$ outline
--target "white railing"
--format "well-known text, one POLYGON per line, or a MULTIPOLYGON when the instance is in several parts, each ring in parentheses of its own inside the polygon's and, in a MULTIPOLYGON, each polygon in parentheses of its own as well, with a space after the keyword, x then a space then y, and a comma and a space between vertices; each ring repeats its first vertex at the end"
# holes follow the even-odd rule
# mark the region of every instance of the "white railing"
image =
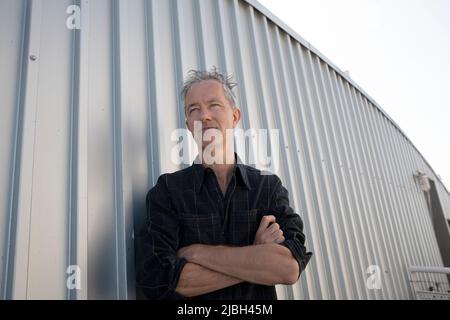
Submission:
POLYGON ((449 283, 447 277, 450 273, 450 268, 442 267, 424 267, 414 266, 409 268, 409 270, 411 277, 411 284, 417 300, 450 300, 450 288, 449 283), (441 281, 430 280, 430 277, 420 277, 419 279, 419 274, 431 274, 445 274, 445 276, 440 276, 441 281))

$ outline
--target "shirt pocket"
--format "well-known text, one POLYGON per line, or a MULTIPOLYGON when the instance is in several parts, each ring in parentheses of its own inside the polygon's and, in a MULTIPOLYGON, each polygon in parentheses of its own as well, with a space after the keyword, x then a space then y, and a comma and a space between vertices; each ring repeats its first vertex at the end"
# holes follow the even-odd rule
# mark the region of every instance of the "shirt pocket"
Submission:
POLYGON ((193 214, 183 214, 181 219, 180 234, 180 247, 184 247, 193 244, 203 244, 214 245, 219 244, 221 238, 220 223, 217 216, 213 215, 209 216, 193 214))
POLYGON ((230 244, 242 246, 251 245, 253 244, 256 232, 259 226, 259 222, 261 218, 258 209, 252 209, 250 210, 236 210, 230 214, 230 221, 228 233, 229 237, 228 239, 230 244))

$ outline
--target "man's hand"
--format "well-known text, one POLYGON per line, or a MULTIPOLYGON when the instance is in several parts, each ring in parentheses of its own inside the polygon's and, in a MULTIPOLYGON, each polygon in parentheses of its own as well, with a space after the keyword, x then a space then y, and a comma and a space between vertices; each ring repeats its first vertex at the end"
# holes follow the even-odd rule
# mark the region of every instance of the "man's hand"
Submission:
POLYGON ((279 224, 275 222, 276 220, 275 216, 270 215, 263 216, 258 229, 256 233, 253 245, 274 243, 278 244, 284 242, 285 239, 283 235, 283 231, 280 228, 279 224), (270 222, 272 224, 269 226, 270 222))

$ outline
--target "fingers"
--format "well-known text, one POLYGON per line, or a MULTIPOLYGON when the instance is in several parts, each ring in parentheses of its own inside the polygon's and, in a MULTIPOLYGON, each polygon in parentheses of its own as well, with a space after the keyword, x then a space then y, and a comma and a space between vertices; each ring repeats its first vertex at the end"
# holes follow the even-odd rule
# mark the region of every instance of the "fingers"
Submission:
POLYGON ((274 233, 278 230, 280 230, 280 225, 278 223, 274 223, 268 227, 266 231, 266 232, 270 234, 274 233))
POLYGON ((276 221, 276 220, 275 216, 271 215, 265 215, 267 216, 263 216, 263 218, 262 218, 258 229, 256 234, 258 235, 263 233, 266 230, 270 223, 272 223, 276 221))
POLYGON ((260 244, 275 243, 279 244, 285 241, 285 238, 279 224, 275 222, 276 220, 275 216, 271 215, 268 215, 263 217, 261 221, 258 229, 255 236, 254 244, 260 244))
POLYGON ((283 236, 283 231, 280 229, 277 230, 272 233, 271 232, 271 236, 273 239, 277 239, 283 236))
POLYGON ((283 232, 280 228, 280 230, 277 230, 276 232, 272 234, 274 238, 273 242, 277 243, 277 244, 281 243, 285 241, 285 237, 283 236, 283 232))
POLYGON ((279 229, 274 232, 269 234, 270 233, 266 233, 266 234, 262 236, 264 243, 280 243, 284 242, 285 238, 284 239, 283 231, 280 229, 279 229))
POLYGON ((283 234, 283 230, 279 229, 275 230, 276 231, 269 232, 269 229, 266 229, 263 233, 259 234, 255 239, 255 244, 274 243, 280 243, 284 241, 285 239, 283 234))
POLYGON ((282 232, 277 232, 277 233, 269 235, 264 235, 258 239, 255 243, 256 244, 262 244, 277 243, 277 244, 281 243, 285 241, 285 237, 283 236, 282 232))

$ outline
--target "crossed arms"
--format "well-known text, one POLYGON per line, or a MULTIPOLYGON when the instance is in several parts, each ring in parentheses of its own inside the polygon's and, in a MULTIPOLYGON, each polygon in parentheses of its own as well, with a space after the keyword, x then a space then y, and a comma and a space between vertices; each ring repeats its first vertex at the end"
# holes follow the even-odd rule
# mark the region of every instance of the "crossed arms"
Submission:
POLYGON ((263 217, 255 237, 254 245, 241 247, 213 246, 196 244, 182 248, 178 252, 178 256, 185 258, 188 262, 184 267, 181 273, 176 290, 180 294, 187 297, 191 297, 204 294, 237 284, 244 281, 263 285, 292 284, 296 282, 299 276, 299 266, 289 249, 279 244, 284 241, 283 232, 275 221, 275 217, 271 215, 263 217))
POLYGON ((311 256, 304 246, 303 222, 289 205, 287 191, 278 179, 274 187, 275 191, 269 201, 268 213, 274 216, 263 216, 252 245, 237 247, 194 244, 180 249, 179 233, 181 228, 177 211, 172 207, 169 189, 167 185, 167 175, 163 175, 147 195, 147 204, 148 216, 146 224, 139 234, 137 244, 136 276, 137 286, 146 297, 152 299, 175 299, 205 294, 243 282, 247 282, 264 285, 287 284, 295 283, 306 266, 311 256))

